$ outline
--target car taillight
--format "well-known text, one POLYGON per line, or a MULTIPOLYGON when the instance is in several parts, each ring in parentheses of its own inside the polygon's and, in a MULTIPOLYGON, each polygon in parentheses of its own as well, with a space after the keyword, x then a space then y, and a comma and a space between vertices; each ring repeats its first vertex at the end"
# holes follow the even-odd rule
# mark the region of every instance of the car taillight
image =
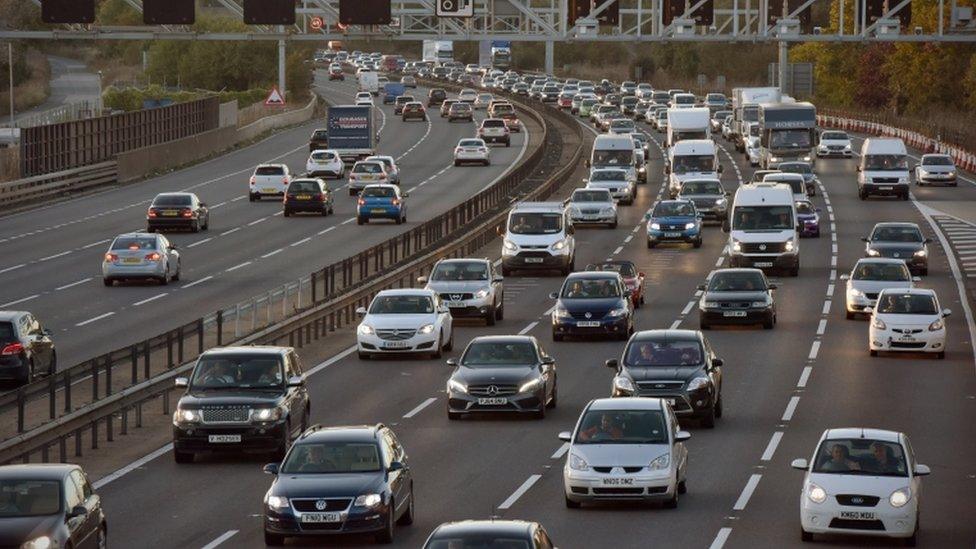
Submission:
POLYGON ((287 203, 289 199, 289 195, 286 193, 283 197, 283 203, 287 203))
POLYGON ((188 218, 192 217, 193 213, 191 209, 183 209, 181 213, 182 217, 187 218, 188 218))
POLYGON ((24 350, 24 346, 19 342, 5 345, 0 351, 0 355, 16 355, 22 353, 24 350))
POLYGON ((289 178, 288 176, 284 176, 283 181, 284 184, 288 184, 289 182, 289 178))
POLYGON ((323 202, 325 198, 326 197, 322 194, 318 194, 314 196, 315 201, 323 202))
POLYGON ((393 199, 392 201, 392 205, 396 206, 400 205, 400 200, 398 199, 393 199))
POLYGON ((157 216, 157 213, 155 209, 153 208, 149 208, 147 212, 147 217, 148 217, 152 218, 157 216))
POLYGON ((146 260, 151 261, 159 261, 161 257, 161 256, 158 252, 155 252, 148 254, 145 256, 146 260))
POLYGON ((361 206, 365 205, 365 201, 363 198, 359 198, 357 202, 358 205, 361 206))
POLYGON ((253 176, 252 176, 249 181, 249 184, 253 186, 254 185, 256 184, 256 178, 253 176))
POLYGON ((114 262, 118 260, 118 256, 115 254, 110 253, 106 253, 104 259, 105 262, 114 262))

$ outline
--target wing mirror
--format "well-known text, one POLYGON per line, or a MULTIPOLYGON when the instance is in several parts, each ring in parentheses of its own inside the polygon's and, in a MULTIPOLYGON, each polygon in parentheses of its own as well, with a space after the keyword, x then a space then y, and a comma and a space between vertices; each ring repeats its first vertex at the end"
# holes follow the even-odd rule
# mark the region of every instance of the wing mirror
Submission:
POLYGON ((683 442, 689 440, 691 437, 691 433, 684 431, 678 431, 674 437, 674 442, 683 442))
POLYGON ((871 241, 866 237, 862 237, 860 240, 867 243, 871 241))
POLYGON ((932 238, 928 237, 926 237, 923 242, 927 244, 932 242, 933 240, 932 238))
POLYGON ((293 376, 288 379, 287 386, 290 387, 301 387, 305 385, 306 381, 304 375, 296 375, 298 376, 293 376))
POLYGON ((850 274, 846 273, 840 275, 840 279, 843 280, 849 280, 850 278, 850 274))
POLYGON ((419 284, 425 284, 428 282, 428 278, 425 276, 419 276, 421 277, 417 277, 416 282, 419 284))
POLYGON ((947 308, 942 310, 942 315, 943 317, 947 317, 951 316, 952 312, 951 309, 950 309, 947 308))
POLYGON ((208 207, 208 204, 204 202, 200 202, 199 205, 203 207, 208 207))
POLYGON ((405 469, 405 465, 399 461, 392 461, 387 469, 388 472, 392 472, 401 470, 405 469))
POLYGON ((712 361, 712 366, 715 367, 720 367, 724 365, 724 360, 720 358, 713 358, 712 361))
POLYGON ((931 470, 927 465, 921 464, 916 464, 914 470, 914 476, 926 476, 931 474, 931 470))
POLYGON ((67 516, 68 519, 79 517, 84 517, 88 515, 88 509, 83 505, 75 505, 70 511, 67 516))
POLYGON ((505 234, 502 226, 497 226, 496 229, 496 234, 499 236, 504 236, 505 234))
POLYGON ((554 365, 556 362, 554 358, 549 356, 547 356, 542 359, 542 364, 547 365, 554 365))
POLYGON ((549 299, 558 299, 559 295, 558 292, 551 292, 549 295, 549 299))
POLYGON ((791 463, 791 467, 795 469, 805 471, 809 468, 808 463, 806 459, 794 459, 791 463))
POLYGON ((699 284, 696 289, 700 291, 705 291, 706 289, 706 285, 704 284, 699 284))
POLYGON ((570 442, 571 440, 571 435, 572 435, 570 431, 563 431, 558 434, 558 439, 561 441, 566 442, 570 442))
POLYGON ((619 363, 618 359, 609 359, 605 361, 605 366, 608 368, 616 370, 619 369, 619 363))
POLYGON ((778 285, 774 283, 770 284, 769 283, 768 287, 770 290, 774 290, 778 288, 778 285))
POLYGON ((446 365, 447 365, 452 368, 457 366, 458 364, 457 359, 453 358, 451 358, 446 360, 446 365))
POLYGON ((868 306, 863 309, 863 312, 867 314, 872 314, 874 310, 873 307, 868 306))
POLYGON ((180 388, 187 388, 188 386, 188 378, 184 377, 178 377, 174 379, 175 383, 175 387, 180 388))
POLYGON ((274 475, 278 475, 280 468, 280 463, 267 463, 263 468, 263 472, 267 474, 274 475))
POLYGON ((355 312, 357 316, 365 316, 367 313, 367 309, 364 307, 358 307, 355 312))
POLYGON ((649 213, 645 213, 643 217, 643 218, 645 221, 649 221, 651 218, 651 214, 649 213))

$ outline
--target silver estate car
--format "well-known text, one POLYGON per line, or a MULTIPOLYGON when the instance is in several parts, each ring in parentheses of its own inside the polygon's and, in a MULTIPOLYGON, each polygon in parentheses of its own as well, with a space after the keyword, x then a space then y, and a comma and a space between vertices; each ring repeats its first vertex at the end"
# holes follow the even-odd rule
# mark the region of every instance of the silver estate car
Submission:
POLYGON ((116 237, 105 254, 102 263, 103 282, 105 286, 112 286, 116 280, 141 279, 153 279, 164 285, 171 280, 175 281, 179 280, 181 272, 180 256, 175 246, 170 243, 166 237, 160 234, 144 233, 126 233, 116 237))

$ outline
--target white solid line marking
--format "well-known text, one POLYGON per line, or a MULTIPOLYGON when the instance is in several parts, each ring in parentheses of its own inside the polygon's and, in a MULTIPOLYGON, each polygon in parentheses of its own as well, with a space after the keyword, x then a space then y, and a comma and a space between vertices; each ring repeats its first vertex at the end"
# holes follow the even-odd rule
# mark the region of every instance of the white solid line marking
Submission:
POLYGON ((551 459, 559 459, 563 457, 568 451, 570 447, 570 442, 565 442, 552 454, 551 459))
POLYGON ((673 322, 669 329, 674 330, 681 324, 682 320, 680 319, 678 319, 673 322))
POLYGON ((147 463, 171 451, 174 446, 170 443, 136 460, 108 475, 92 483, 95 489, 98 490, 104 486, 118 479, 132 471, 142 467, 147 463))
POLYGON ((210 241, 214 238, 213 237, 209 237, 199 241, 197 241, 187 245, 187 248, 191 248, 205 243, 210 241))
POLYGON ((728 539, 732 531, 732 527, 724 527, 720 529, 715 538, 709 547, 709 549, 722 549, 724 545, 728 539))
POLYGON ((812 366, 806 366, 803 370, 799 379, 797 383, 797 388, 805 388, 806 385, 812 372, 812 366))
POLYGON ((262 255, 260 256, 262 259, 270 257, 279 253, 283 251, 284 250, 280 248, 278 249, 273 251, 262 255))
POLYGON ((82 247, 81 249, 86 249, 102 244, 109 242, 112 239, 106 239, 88 244, 82 247))
POLYGON ((401 417, 405 418, 411 418, 413 417, 425 408, 437 400, 436 396, 427 399, 422 403, 401 417))
POLYGON ((183 289, 192 287, 198 284, 200 284, 213 278, 213 276, 208 276, 193 282, 186 284, 180 287, 183 289))
POLYGON ((41 294, 33 294, 33 295, 13 301, 2 304, 0 308, 4 308, 13 305, 21 303, 37 298, 41 294))
POLYGON ((335 229, 335 226, 332 226, 318 232, 317 235, 322 235, 335 229))
POLYGON ((761 457, 761 461, 770 461, 772 458, 784 434, 782 431, 777 431, 773 433, 773 434, 764 452, 761 457))
POLYGON ((139 306, 161 298, 169 294, 167 292, 133 303, 133 306, 139 306))
POLYGON ((724 257, 719 257, 716 262, 715 265, 716 267, 720 267, 723 263, 724 261, 724 257))
POLYGON ((824 334, 827 323, 827 319, 820 319, 817 330, 817 335, 822 335, 824 334))
POLYGON ((310 241, 312 237, 307 237, 303 239, 295 242, 290 245, 294 247, 301 245, 310 241))
POLYGON ((331 358, 317 365, 306 372, 306 376, 310 376, 320 371, 325 369, 348 356, 357 351, 357 346, 354 345, 350 347, 331 358))
POLYGON ((826 300, 823 307, 822 312, 823 315, 829 314, 830 309, 831 305, 831 300, 826 300))
POLYGON ((243 196, 239 196, 230 200, 230 202, 235 202, 241 200, 248 197, 245 195, 241 195, 243 196))
POLYGON ((106 318, 115 314, 115 312, 110 312, 91 318, 82 322, 75 324, 76 327, 80 327, 97 321, 106 318))
POLYGON ((538 321, 533 321, 519 332, 518 335, 523 335, 529 332, 537 325, 538 325, 538 321))
POLYGON ((4 268, 5 269, 0 269, 0 274, 15 270, 23 267, 27 264, 21 264, 10 267, 4 268))
POLYGON ((251 264, 253 262, 251 261, 247 261, 245 262, 237 265, 227 269, 226 270, 225 272, 231 272, 235 270, 239 269, 251 264))
POLYGON ((511 495, 497 508, 501 510, 508 509, 523 495, 542 477, 538 474, 533 474, 511 495))
POLYGON ((783 421, 790 421, 794 414, 798 404, 800 397, 798 396, 792 396, 787 406, 781 419, 783 421))
POLYGON ((683 310, 682 309, 681 315, 687 315, 695 305, 695 301, 693 300, 688 302, 683 310))
POLYGON ((240 531, 236 530, 229 530, 203 547, 202 549, 213 549, 217 547, 235 535, 240 531))
POLYGON ((240 230, 240 227, 236 227, 234 228, 220 233, 220 236, 224 236, 238 231, 240 230))
POLYGON ((84 279, 55 288, 56 291, 58 291, 76 286, 87 282, 92 280, 92 276, 84 279))
POLYGON ((816 360, 821 344, 820 340, 817 340, 812 343, 810 351, 808 357, 809 360, 816 360))
POLYGON ((69 250, 64 252, 63 252, 45 257, 39 259, 38 262, 41 262, 60 257, 70 254, 73 251, 69 250))
POLYGON ((247 224, 248 226, 252 226, 260 223, 265 221, 269 218, 267 217, 264 217, 257 219, 247 224))
POLYGON ((738 511, 744 510, 750 498, 762 477, 762 474, 752 474, 750 477, 733 507, 733 510, 738 511))

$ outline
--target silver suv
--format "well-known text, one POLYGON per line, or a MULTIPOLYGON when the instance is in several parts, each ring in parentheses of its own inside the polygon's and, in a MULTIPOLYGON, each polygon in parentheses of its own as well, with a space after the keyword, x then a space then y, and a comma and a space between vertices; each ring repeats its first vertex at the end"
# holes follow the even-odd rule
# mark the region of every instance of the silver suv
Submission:
POLYGON ((487 259, 445 259, 437 262, 433 268, 429 277, 420 277, 416 280, 427 289, 438 293, 441 299, 448 307, 453 317, 484 318, 488 326, 493 326, 497 320, 502 320, 504 311, 504 293, 502 276, 496 273, 492 262, 487 259))

